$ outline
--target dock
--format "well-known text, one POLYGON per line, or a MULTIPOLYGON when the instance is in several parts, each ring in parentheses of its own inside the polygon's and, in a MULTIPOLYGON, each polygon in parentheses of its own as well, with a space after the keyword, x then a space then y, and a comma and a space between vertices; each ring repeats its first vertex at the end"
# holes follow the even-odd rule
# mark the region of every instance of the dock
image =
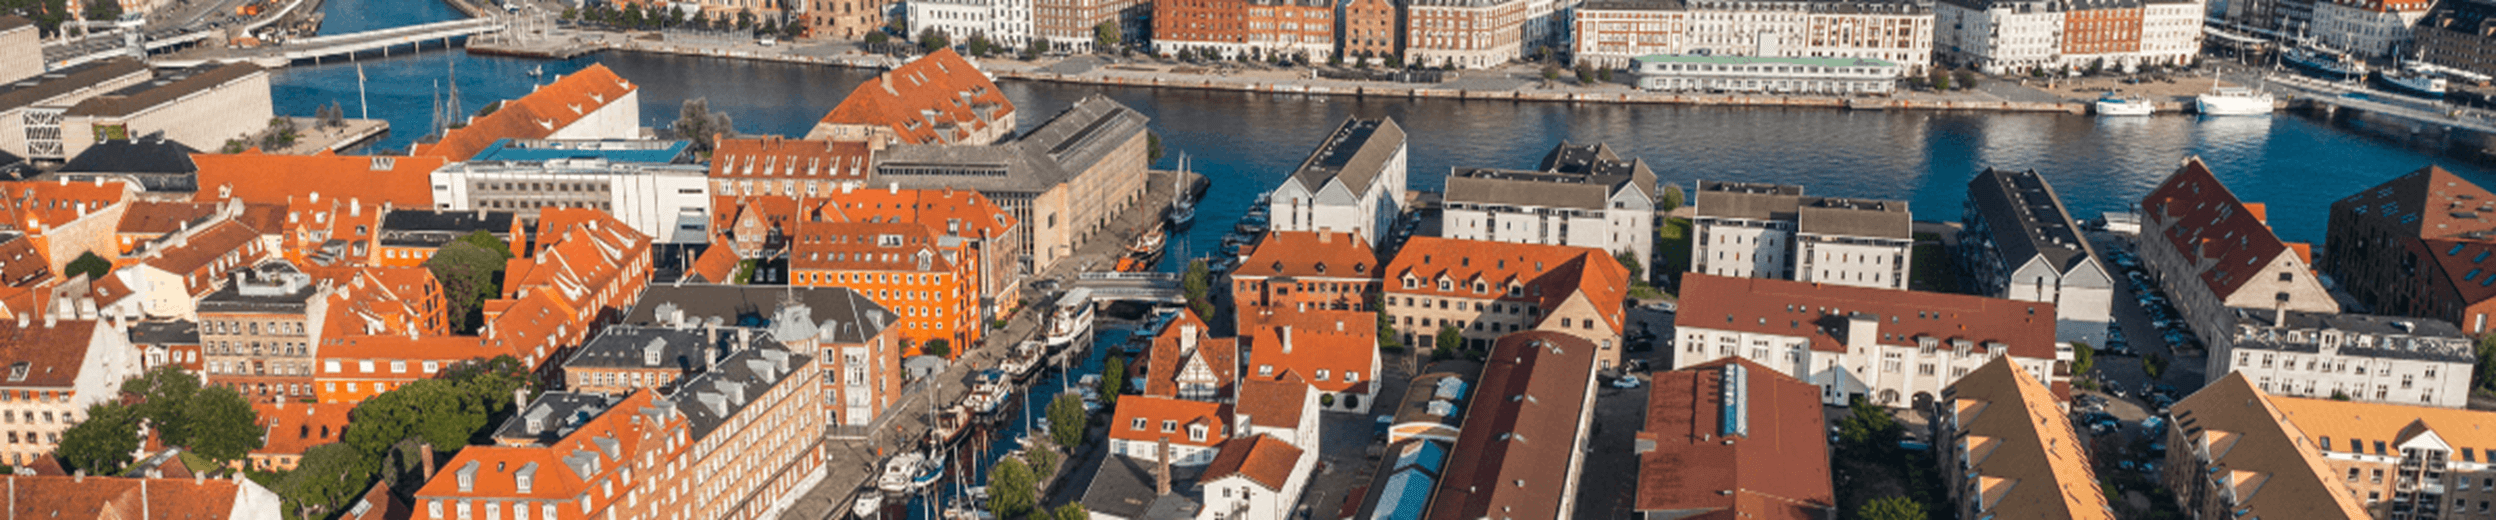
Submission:
POLYGON ((2361 84, 2331 82, 2291 75, 2272 74, 2262 82, 2264 90, 2287 99, 2283 102, 2289 109, 2306 111, 2339 126, 2483 160, 2496 158, 2496 112, 2447 106, 2435 101, 2409 97, 2373 89, 2361 84))

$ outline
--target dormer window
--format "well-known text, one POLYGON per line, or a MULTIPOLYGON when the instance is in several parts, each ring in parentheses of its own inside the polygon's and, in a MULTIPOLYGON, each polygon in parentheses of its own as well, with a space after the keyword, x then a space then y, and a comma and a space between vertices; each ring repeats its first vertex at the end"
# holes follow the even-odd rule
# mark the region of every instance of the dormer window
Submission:
POLYGON ((1316 381, 1328 381, 1330 376, 1330 371, 1325 369, 1319 369, 1314 372, 1316 381))
POLYGON ((1141 431, 1147 429, 1147 419, 1141 417, 1132 419, 1131 430, 1141 431))
POLYGON ((1188 434, 1191 441, 1202 442, 1206 440, 1208 433, 1207 428, 1201 425, 1190 425, 1188 428, 1188 434))
POLYGON ((1442 279, 1438 285, 1440 291, 1450 291, 1454 289, 1452 281, 1442 279))
POLYGON ((31 362, 14 362, 9 367, 8 380, 12 382, 20 382, 25 381, 30 372, 31 366, 31 362))
POLYGON ((1172 433, 1176 431, 1177 423, 1173 420, 1162 420, 1161 431, 1164 433, 1172 433))

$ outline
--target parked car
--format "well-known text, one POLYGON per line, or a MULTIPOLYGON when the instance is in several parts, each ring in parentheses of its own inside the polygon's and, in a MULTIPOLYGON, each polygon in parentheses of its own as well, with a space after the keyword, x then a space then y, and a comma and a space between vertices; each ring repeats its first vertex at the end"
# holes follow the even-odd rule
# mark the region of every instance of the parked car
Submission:
POLYGON ((1613 387, 1623 389, 1632 389, 1639 388, 1641 384, 1640 380, 1632 376, 1625 376, 1615 379, 1611 384, 1613 387))

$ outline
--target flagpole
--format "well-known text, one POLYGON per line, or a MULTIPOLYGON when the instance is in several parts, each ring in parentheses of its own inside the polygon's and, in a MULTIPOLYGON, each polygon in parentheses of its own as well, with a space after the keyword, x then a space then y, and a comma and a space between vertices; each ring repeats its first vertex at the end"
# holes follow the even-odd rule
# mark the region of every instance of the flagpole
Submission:
POLYGON ((367 80, 364 70, 359 61, 357 67, 359 94, 359 101, 361 114, 360 119, 370 119, 369 114, 369 103, 366 93, 365 84, 367 80))

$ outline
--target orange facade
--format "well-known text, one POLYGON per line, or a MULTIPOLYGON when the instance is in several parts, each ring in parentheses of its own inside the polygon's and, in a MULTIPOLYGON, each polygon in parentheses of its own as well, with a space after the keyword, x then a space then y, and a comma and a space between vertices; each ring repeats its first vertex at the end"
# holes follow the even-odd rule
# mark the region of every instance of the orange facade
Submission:
POLYGON ((1270 2, 1243 0, 1156 0, 1154 4, 1153 28, 1156 44, 1205 44, 1229 47, 1245 54, 1247 48, 1261 49, 1267 52, 1290 52, 1294 47, 1313 45, 1331 50, 1334 28, 1332 3, 1297 4, 1290 2, 1270 2))
POLYGON ((2067 55, 2087 55, 2138 52, 2144 13, 2141 7, 2077 10, 2065 12, 2062 54, 2067 55))
POLYGON ((1345 4, 1343 20, 1342 54, 1347 58, 1386 58, 1400 55, 1402 50, 1400 45, 1402 26, 1399 22, 1400 8, 1397 3, 1387 0, 1353 0, 1345 4))
POLYGON ((909 223, 809 222, 799 224, 790 245, 790 285, 845 288, 858 292, 899 315, 893 330, 905 343, 904 356, 919 355, 929 342, 942 339, 949 344, 949 357, 957 356, 981 339, 983 329, 978 311, 977 262, 962 261, 969 252, 963 241, 940 241, 928 226, 909 223))
POLYGON ((419 380, 434 377, 446 368, 471 360, 484 360, 512 354, 508 351, 488 346, 477 336, 442 336, 411 338, 406 335, 351 337, 325 342, 319 353, 319 362, 316 367, 314 393, 316 400, 322 403, 355 403, 419 380))

